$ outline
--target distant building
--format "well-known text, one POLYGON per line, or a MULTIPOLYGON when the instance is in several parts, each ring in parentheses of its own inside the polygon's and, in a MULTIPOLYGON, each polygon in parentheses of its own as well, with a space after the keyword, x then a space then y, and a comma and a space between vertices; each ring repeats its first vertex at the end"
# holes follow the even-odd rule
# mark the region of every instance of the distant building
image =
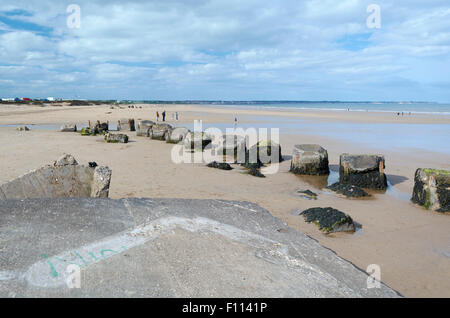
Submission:
POLYGON ((51 102, 55 101, 55 98, 53 97, 47 97, 47 99, 46 100, 51 102))
POLYGON ((22 101, 32 101, 32 99, 28 98, 24 98, 26 97, 22 98, 22 101))

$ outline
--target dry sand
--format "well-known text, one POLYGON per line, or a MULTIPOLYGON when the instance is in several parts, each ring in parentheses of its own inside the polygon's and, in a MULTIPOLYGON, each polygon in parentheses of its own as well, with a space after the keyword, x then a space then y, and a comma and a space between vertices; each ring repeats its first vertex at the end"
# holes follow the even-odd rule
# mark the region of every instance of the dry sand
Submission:
MULTIPOLYGON (((195 119, 213 123, 232 123, 235 115, 244 116, 247 122, 251 116, 282 116, 306 118, 318 121, 384 123, 398 121, 389 113, 371 113, 371 117, 363 113, 312 111, 238 110, 188 105, 142 105, 144 109, 111 109, 107 106, 85 107, 58 107, 8 106, 0 105, 0 124, 27 124, 32 130, 28 132, 20 132, 11 127, 0 127, 0 184, 38 167, 51 162, 64 153, 71 153, 81 163, 92 161, 109 166, 113 171, 110 198, 132 197, 197 198, 241 200, 254 202, 267 209, 275 216, 284 220, 291 226, 312 237, 364 270, 371 264, 380 264, 382 281, 402 294, 411 297, 450 297, 450 215, 427 211, 410 203, 407 199, 412 192, 414 171, 419 167, 433 167, 450 169, 449 156, 445 154, 391 149, 385 152, 388 178, 395 187, 387 193, 373 193, 373 198, 366 200, 349 200, 322 189, 327 180, 295 176, 289 173, 289 161, 283 162, 278 173, 262 179, 246 175, 239 167, 229 172, 208 168, 201 164, 174 164, 170 159, 172 145, 129 134, 131 140, 130 144, 105 144, 100 137, 83 137, 78 134, 36 129, 30 124, 85 123, 89 120, 116 121, 120 118, 136 118, 155 120, 155 110, 167 109, 169 122, 173 111, 179 111, 181 121, 176 124, 191 123, 195 119), (324 235, 314 226, 304 222, 302 217, 294 215, 293 211, 298 211, 317 206, 324 207, 331 206, 350 214, 354 220, 362 225, 362 229, 353 234, 344 233, 324 235), (309 189, 319 194, 318 200, 310 201, 297 197, 295 191, 309 189)), ((319 143, 329 151, 331 169, 337 169, 339 154, 343 152, 373 152, 377 149, 323 137, 322 136, 281 135, 281 143, 284 155, 290 155, 293 145, 299 143, 319 143)), ((402 118, 402 122, 450 124, 449 116, 418 115, 402 118)))

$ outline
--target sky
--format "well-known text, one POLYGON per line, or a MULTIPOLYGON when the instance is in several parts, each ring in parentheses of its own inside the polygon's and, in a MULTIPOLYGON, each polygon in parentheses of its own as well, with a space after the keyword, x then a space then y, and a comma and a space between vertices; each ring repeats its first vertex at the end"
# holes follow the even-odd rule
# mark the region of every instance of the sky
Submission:
POLYGON ((0 5, 0 97, 64 98, 154 100, 264 100, 421 101, 450 102, 450 2, 446 0, 395 0, 390 1, 338 0, 161 0, 157 1, 117 0, 52 0, 1 0, 0 5), (373 11, 366 11, 371 3, 379 6, 379 19, 373 20, 373 11), (67 10, 72 3, 80 8, 79 21, 77 11, 67 10), (378 29, 366 22, 380 22, 378 29))

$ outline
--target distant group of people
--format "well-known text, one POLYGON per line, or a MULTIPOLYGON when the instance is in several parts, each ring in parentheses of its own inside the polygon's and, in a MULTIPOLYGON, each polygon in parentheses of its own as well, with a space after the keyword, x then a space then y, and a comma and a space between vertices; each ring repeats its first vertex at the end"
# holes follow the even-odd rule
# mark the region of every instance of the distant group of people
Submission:
MULTIPOLYGON (((172 120, 174 120, 178 121, 179 118, 178 113, 179 112, 176 112, 172 113, 172 120)), ((162 117, 162 121, 165 122, 166 120, 166 112, 165 110, 161 113, 162 117)), ((159 121, 160 117, 160 115, 158 111, 156 111, 156 118, 157 122, 159 121)))

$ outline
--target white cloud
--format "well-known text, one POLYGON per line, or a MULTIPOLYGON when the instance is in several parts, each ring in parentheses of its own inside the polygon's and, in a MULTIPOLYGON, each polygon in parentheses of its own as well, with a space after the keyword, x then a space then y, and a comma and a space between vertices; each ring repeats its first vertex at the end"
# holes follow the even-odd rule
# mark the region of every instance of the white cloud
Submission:
POLYGON ((366 28, 367 6, 373 1, 355 0, 334 1, 330 0, 289 0, 279 1, 253 0, 137 1, 75 1, 81 8, 81 29, 68 29, 66 23, 66 6, 74 1, 26 0, 0 2, 0 16, 23 22, 12 25, 6 20, 0 20, 0 67, 6 71, 0 73, 0 94, 40 95, 43 89, 49 95, 72 97, 76 94, 91 98, 204 99, 361 99, 413 99, 450 101, 450 83, 448 79, 450 54, 450 10, 448 1, 378 1, 382 11, 382 28, 376 31, 366 28), (24 10, 30 14, 7 17, 5 12, 17 9, 24 10), (33 30, 32 25, 41 26, 33 30))

